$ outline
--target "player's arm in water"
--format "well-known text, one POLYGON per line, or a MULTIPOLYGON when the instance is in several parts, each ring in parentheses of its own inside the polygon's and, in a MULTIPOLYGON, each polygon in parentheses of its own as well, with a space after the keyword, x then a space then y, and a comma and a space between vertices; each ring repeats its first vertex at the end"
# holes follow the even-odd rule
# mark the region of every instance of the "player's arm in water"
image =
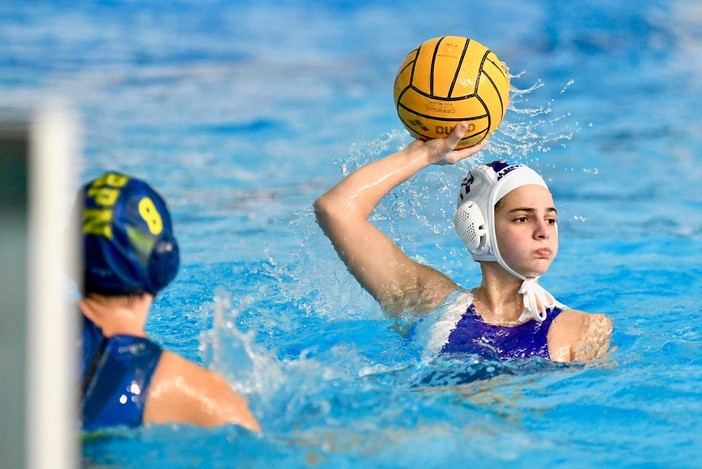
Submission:
POLYGON ((577 310, 567 309, 555 319, 548 332, 548 343, 549 353, 553 361, 565 362, 576 361, 585 361, 603 357, 611 351, 611 336, 613 328, 611 319, 603 314, 592 314, 577 310))
POLYGON ((413 142, 404 149, 361 167, 319 198, 314 204, 317 220, 352 274, 389 314, 400 314, 406 312, 422 314, 432 310, 453 291, 459 286, 441 272, 412 260, 394 243, 368 220, 375 207, 393 188, 412 177, 421 170, 433 164, 453 164, 473 155, 482 149, 485 142, 470 148, 455 150, 456 146, 467 130, 467 124, 459 123, 447 138, 413 142))
POLYGON ((179 422, 208 427, 213 427, 234 423, 256 432, 261 430, 260 425, 249 410, 246 400, 231 388, 223 376, 202 367, 172 352, 164 351, 154 374, 144 410, 144 421, 157 424, 179 422))

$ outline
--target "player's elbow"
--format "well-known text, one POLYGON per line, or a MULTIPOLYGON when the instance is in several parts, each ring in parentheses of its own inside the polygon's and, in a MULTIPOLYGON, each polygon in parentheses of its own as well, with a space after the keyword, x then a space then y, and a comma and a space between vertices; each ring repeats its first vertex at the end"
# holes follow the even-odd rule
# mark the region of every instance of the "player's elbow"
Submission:
POLYGON ((588 359, 601 358, 607 355, 611 349, 611 339, 613 328, 612 320, 607 316, 603 314, 593 314, 590 318, 588 329, 585 335, 586 338, 585 343, 587 344, 586 349, 589 349, 585 355, 588 359))
POLYGON ((610 342, 613 329, 613 323, 610 317, 606 315, 602 314, 594 314, 591 323, 591 327, 594 331, 595 335, 601 337, 603 341, 610 342))
POLYGON ((335 204, 333 199, 328 194, 324 194, 314 201, 313 207, 317 223, 323 228, 328 225, 333 218, 335 214, 339 213, 339 209, 335 209, 335 204))
POLYGON ((604 347, 605 351, 610 351, 613 329, 613 322, 609 316, 602 315, 602 325, 604 340, 606 343, 604 347))
POLYGON ((609 316, 603 315, 604 318, 605 328, 607 332, 607 335, 611 336, 613 331, 613 322, 609 316))
POLYGON ((323 216, 326 211, 328 210, 328 206, 326 193, 318 198, 313 202, 313 209, 316 216, 319 221, 320 216, 323 216))

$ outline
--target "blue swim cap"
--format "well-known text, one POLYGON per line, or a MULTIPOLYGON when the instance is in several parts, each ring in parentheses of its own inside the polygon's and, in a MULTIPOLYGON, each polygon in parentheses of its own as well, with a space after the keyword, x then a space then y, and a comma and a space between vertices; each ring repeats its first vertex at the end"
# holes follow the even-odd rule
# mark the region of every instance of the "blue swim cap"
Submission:
POLYGON ((136 294, 147 292, 154 296, 175 278, 179 264, 179 249, 173 234, 172 222, 164 200, 146 182, 115 172, 109 172, 86 184, 79 195, 83 199, 82 230, 84 263, 83 288, 86 293, 96 293, 110 296, 136 294))

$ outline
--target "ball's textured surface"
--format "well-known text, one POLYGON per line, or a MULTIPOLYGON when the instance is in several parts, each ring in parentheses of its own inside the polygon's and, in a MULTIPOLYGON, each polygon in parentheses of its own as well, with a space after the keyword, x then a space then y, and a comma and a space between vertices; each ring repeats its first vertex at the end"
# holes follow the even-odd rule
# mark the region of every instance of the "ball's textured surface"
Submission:
POLYGON ((503 64, 494 53, 481 43, 469 38, 457 36, 444 36, 428 40, 409 53, 398 70, 394 86, 394 97, 398 114, 403 124, 414 138, 425 140, 444 137, 450 133, 458 122, 467 121, 470 127, 456 148, 463 148, 475 145, 493 133, 499 126, 507 110, 509 97, 509 76, 503 64))

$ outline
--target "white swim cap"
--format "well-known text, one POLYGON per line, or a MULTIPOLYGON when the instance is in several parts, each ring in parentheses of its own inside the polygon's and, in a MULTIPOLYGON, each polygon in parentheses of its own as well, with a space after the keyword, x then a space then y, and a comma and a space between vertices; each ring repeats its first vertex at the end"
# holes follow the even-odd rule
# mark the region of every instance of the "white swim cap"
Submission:
POLYGON ((546 308, 552 308, 556 303, 552 296, 536 283, 538 277, 528 279, 523 275, 511 268, 500 255, 496 237, 494 220, 495 206, 502 198, 514 189, 527 185, 537 185, 548 188, 542 177, 529 167, 501 160, 482 165, 470 170, 462 182, 457 202, 457 210, 454 217, 454 224, 459 236, 466 246, 475 261, 495 261, 513 275, 525 281, 519 292, 524 295, 525 314, 530 313, 541 322, 546 316, 546 308))

